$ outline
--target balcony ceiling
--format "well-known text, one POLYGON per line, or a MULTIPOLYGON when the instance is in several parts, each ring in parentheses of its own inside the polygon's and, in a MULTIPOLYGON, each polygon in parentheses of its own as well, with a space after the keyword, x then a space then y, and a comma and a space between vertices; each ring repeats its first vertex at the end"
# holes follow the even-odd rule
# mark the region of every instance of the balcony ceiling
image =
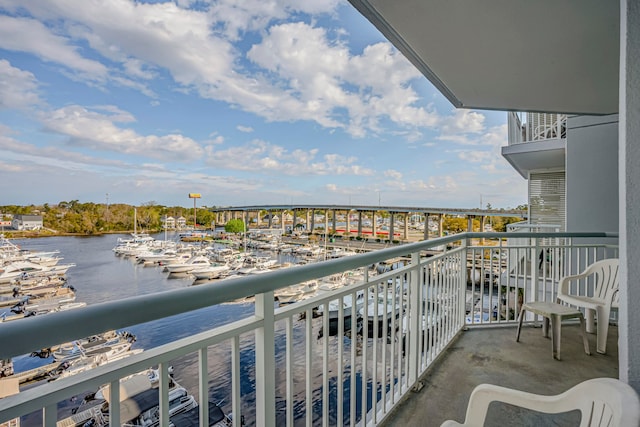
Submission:
POLYGON ((450 0, 348 0, 373 24, 457 107, 519 111, 535 111, 589 114, 608 114, 618 112, 619 26, 619 2, 614 0, 480 0, 472 1, 450 0))

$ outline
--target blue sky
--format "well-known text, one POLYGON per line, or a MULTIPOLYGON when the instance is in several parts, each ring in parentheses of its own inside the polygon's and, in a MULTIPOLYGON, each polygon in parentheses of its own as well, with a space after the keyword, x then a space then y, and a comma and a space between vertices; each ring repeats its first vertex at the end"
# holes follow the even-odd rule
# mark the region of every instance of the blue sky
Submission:
POLYGON ((117 0, 0 0, 0 205, 54 203, 71 200, 118 203, 192 206, 188 192, 202 193, 199 205, 312 204, 397 205, 443 207, 479 207, 481 203, 507 208, 526 203, 526 183, 500 155, 500 147, 507 144, 506 113, 456 109, 345 0, 225 0, 215 1, 177 0, 172 2, 117 0))

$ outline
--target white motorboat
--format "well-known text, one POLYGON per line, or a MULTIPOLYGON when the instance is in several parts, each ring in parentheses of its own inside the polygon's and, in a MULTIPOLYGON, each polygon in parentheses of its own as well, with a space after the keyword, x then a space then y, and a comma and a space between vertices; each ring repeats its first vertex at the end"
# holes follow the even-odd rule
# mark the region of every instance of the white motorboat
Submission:
POLYGON ((398 316, 400 309, 400 303, 398 298, 394 303, 393 298, 387 298, 383 295, 379 295, 376 302, 375 298, 369 300, 366 309, 366 314, 363 306, 358 312, 360 316, 365 317, 371 322, 376 320, 376 313, 378 321, 383 321, 386 312, 387 319, 389 319, 393 316, 398 316))
POLYGON ((226 264, 217 263, 213 263, 208 266, 203 268, 197 268, 189 273, 194 276, 196 280, 207 280, 219 278, 222 275, 230 271, 230 267, 226 264))
POLYGON ((289 304, 294 303, 302 299, 304 294, 301 290, 295 287, 289 287, 276 291, 274 294, 275 299, 281 304, 289 304))
POLYGON ((97 335, 80 340, 63 344, 58 347, 52 354, 55 360, 59 361, 66 360, 71 360, 85 356, 92 356, 97 354, 106 352, 114 354, 119 350, 124 351, 128 350, 136 339, 134 335, 128 332, 122 332, 110 331, 103 334, 97 335))
MULTIPOLYGON (((337 319, 339 316, 339 311, 340 305, 342 305, 344 318, 349 317, 352 315, 353 298, 352 294, 348 294, 339 299, 333 300, 328 303, 328 311, 330 319, 337 319)), ((356 295, 356 312, 361 312, 364 305, 364 291, 359 291, 356 295)), ((321 304, 317 309, 317 313, 324 316, 325 305, 321 304)), ((369 300, 371 303, 374 299, 374 295, 371 291, 369 294, 369 300)))
POLYGON ((322 291, 329 291, 337 289, 342 287, 347 284, 346 277, 344 273, 336 273, 325 278, 321 280, 319 284, 318 289, 322 291))
POLYGON ((207 267, 211 265, 209 258, 203 255, 196 255, 189 258, 185 263, 171 264, 168 265, 164 268, 170 273, 189 273, 197 269, 201 269, 207 267))
POLYGON ((0 267, 0 283, 8 283, 16 279, 24 279, 49 275, 65 275, 68 269, 75 266, 75 264, 64 264, 49 266, 42 265, 28 261, 16 261, 0 267))
POLYGON ((65 361, 62 365, 65 369, 55 378, 57 379, 64 378, 94 369, 99 366, 125 358, 133 355, 142 353, 143 349, 135 349, 133 350, 122 351, 112 354, 104 353, 89 357, 84 357, 71 361, 65 361))
MULTIPOLYGON (((158 426, 160 420, 159 397, 159 391, 155 388, 144 391, 127 399, 132 404, 126 404, 126 401, 121 403, 121 419, 127 426, 138 426, 147 427, 158 426)), ((177 387, 169 391, 168 401, 169 405, 169 416, 173 417, 199 407, 194 397, 188 393, 186 389, 182 387, 177 387)))

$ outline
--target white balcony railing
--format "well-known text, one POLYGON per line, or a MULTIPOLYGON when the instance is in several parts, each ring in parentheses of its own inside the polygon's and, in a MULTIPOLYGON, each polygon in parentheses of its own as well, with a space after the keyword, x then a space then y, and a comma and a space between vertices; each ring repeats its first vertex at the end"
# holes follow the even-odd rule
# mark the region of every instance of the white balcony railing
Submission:
POLYGON ((558 114, 519 112, 508 112, 508 145, 553 139, 559 139, 566 138, 566 115, 558 114))
MULTIPOLYGON (((122 424, 119 379, 156 365, 160 373, 160 425, 169 426, 169 365, 190 362, 197 377, 201 425, 209 425, 207 399, 211 386, 221 386, 222 379, 210 375, 211 356, 215 354, 215 363, 229 366, 226 409, 233 413, 233 423, 262 426, 285 425, 378 425, 465 326, 514 323, 523 300, 554 299, 558 277, 580 271, 596 259, 617 257, 617 235, 601 233, 464 233, 256 276, 89 306, 81 309, 0 324, 0 359, 15 357, 50 346, 115 329, 119 329, 255 295, 255 313, 231 323, 169 343, 83 373, 25 389, 18 394, 0 400, 0 423, 26 416, 47 427, 57 424, 59 403, 108 383, 112 394, 107 416, 111 425, 122 424), (364 275, 350 284, 291 305, 275 309, 273 293, 308 280, 351 275, 360 270, 364 275), (370 267, 385 262, 395 268, 376 275, 370 267), (243 364, 240 355, 249 351, 254 353, 250 364, 243 364), (431 257, 424 252, 439 247, 448 248, 431 257), (507 238, 518 237, 517 244, 509 244, 507 238), (314 316, 320 306, 323 318, 314 316), (485 243, 471 246, 472 240, 485 243), (348 301, 363 301, 360 305, 348 301)), ((591 282, 577 284, 579 291, 588 294, 593 291, 591 282)))

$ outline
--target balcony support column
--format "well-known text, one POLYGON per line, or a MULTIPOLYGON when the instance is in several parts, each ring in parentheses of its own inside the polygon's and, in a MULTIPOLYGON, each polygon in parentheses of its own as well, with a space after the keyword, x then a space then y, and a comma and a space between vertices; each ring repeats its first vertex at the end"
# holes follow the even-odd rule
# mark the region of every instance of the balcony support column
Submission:
POLYGON ((324 217, 324 235, 326 239, 326 235, 328 235, 329 229, 329 225, 328 210, 325 210, 324 217))
POLYGON ((404 223, 403 240, 406 241, 408 240, 409 236, 409 220, 410 214, 411 213, 407 212, 404 217, 404 223))
POLYGON ((346 215, 346 229, 344 235, 345 233, 348 237, 349 236, 351 231, 350 210, 347 210, 346 215))
POLYGON ((392 212, 390 212, 390 217, 389 232, 388 236, 389 242, 392 242, 394 240, 395 234, 394 226, 395 222, 394 213, 392 212))
POLYGON ((337 212, 336 210, 332 210, 332 233, 335 234, 336 232, 336 223, 337 219, 336 217, 337 212))
POLYGON ((292 231, 293 232, 295 232, 297 224, 298 217, 297 219, 297 217, 298 211, 295 209, 292 210, 293 214, 292 231))
POLYGON ((256 395, 256 426, 275 427, 275 372, 274 368, 275 364, 275 345, 274 340, 275 332, 274 321, 274 302, 273 291, 255 295, 255 315, 263 320, 263 324, 262 328, 257 329, 255 333, 255 350, 256 364, 255 369, 256 375, 255 379, 256 395))
POLYGON ((358 211, 358 225, 357 236, 361 238, 362 236, 362 211, 358 211))
POLYGON ((423 240, 429 240, 429 214, 427 213, 425 213, 424 225, 423 240))
POLYGON ((372 236, 374 239, 377 238, 377 227, 376 212, 374 211, 372 211, 372 236))
MULTIPOLYGON (((315 229, 315 210, 313 209, 311 210, 310 221, 310 227, 308 231, 308 232, 313 234, 315 229)), ((309 225, 309 222, 308 223, 309 225)))
POLYGON ((444 214, 440 214, 438 217, 438 237, 442 237, 443 235, 443 224, 444 214))
POLYGON ((640 275, 640 219, 637 214, 640 210, 640 189, 638 178, 640 174, 640 124, 638 117, 640 110, 640 5, 635 0, 620 0, 621 21, 620 26, 620 44, 619 121, 619 213, 620 276, 619 341, 619 375, 622 380, 629 383, 640 394, 640 336, 638 330, 640 323, 640 288, 635 286, 640 275))

